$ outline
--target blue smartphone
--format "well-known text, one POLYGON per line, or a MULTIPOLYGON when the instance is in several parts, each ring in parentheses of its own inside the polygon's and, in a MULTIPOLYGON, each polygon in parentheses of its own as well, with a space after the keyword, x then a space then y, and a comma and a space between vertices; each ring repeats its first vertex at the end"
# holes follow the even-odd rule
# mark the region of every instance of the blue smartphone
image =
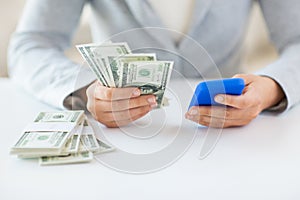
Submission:
POLYGON ((195 91, 189 106, 189 108, 193 106, 203 106, 216 105, 220 105, 220 104, 214 101, 214 97, 218 94, 240 95, 241 95, 244 88, 245 88, 245 84, 243 79, 241 78, 229 78, 227 79, 213 80, 202 82, 198 84, 195 91))

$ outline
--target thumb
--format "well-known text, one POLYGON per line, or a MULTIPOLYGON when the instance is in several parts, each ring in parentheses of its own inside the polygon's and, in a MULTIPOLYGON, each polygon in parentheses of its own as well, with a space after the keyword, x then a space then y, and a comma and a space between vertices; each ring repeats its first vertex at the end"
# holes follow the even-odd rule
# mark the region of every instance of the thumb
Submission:
POLYGON ((253 82, 253 81, 255 77, 255 75, 249 74, 237 74, 232 77, 233 78, 242 78, 244 81, 246 86, 247 85, 248 85, 253 82))

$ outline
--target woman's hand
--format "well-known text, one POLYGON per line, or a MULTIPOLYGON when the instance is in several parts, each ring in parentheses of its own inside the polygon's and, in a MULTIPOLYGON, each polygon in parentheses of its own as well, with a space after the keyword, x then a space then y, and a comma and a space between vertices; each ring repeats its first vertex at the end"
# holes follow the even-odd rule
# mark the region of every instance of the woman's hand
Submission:
POLYGON ((235 78, 239 77, 244 79, 246 86, 244 90, 242 95, 238 96, 232 95, 226 95, 220 94, 215 96, 214 99, 217 102, 227 106, 194 106, 186 113, 185 117, 202 125, 220 128, 239 126, 245 125, 249 123, 258 116, 261 111, 274 105, 275 105, 283 99, 284 94, 281 88, 273 79, 266 77, 259 76, 255 75, 240 74, 234 76, 235 78))
POLYGON ((137 119, 138 119, 145 115, 153 108, 157 106, 156 99, 154 95, 145 95, 141 96, 139 88, 110 88, 102 86, 98 81, 96 81, 88 87, 86 92, 87 96, 87 108, 91 113, 96 120, 108 127, 118 127, 126 125, 137 119))

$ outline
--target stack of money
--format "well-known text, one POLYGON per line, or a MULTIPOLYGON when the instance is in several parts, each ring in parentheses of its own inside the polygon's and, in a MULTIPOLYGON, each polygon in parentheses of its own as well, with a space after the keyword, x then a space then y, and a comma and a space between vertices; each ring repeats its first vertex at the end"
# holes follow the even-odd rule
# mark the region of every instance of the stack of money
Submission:
POLYGON ((156 96, 158 107, 161 107, 164 103, 164 93, 170 78, 173 66, 173 61, 157 61, 155 54, 144 53, 134 54, 131 51, 127 43, 116 43, 108 42, 99 45, 95 44, 85 44, 76 46, 78 50, 102 85, 108 87, 136 87, 140 88, 142 94, 153 94, 156 96))
POLYGON ((27 126, 19 139, 11 149, 10 153, 16 155, 20 158, 40 158, 40 165, 46 165, 63 164, 85 162, 89 162, 93 159, 93 155, 96 154, 112 151, 114 148, 95 137, 93 130, 86 119, 83 111, 64 111, 60 112, 41 112, 33 122, 27 126))

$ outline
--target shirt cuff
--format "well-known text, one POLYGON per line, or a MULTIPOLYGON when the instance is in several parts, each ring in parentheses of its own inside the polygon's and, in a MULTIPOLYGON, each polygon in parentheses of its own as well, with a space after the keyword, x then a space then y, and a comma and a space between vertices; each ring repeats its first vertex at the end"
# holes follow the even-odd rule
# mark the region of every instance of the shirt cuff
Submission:
POLYGON ((287 99, 285 98, 283 98, 280 102, 273 106, 264 110, 265 111, 272 112, 276 112, 280 113, 284 112, 287 108, 288 102, 287 104, 287 99))
POLYGON ((85 67, 81 67, 80 71, 77 74, 77 76, 73 77, 73 80, 71 80, 66 89, 61 97, 60 102, 60 107, 64 109, 75 110, 82 109, 86 110, 86 102, 78 95, 76 95, 76 91, 77 91, 86 87, 96 80, 95 76, 94 75, 89 69, 85 67))

